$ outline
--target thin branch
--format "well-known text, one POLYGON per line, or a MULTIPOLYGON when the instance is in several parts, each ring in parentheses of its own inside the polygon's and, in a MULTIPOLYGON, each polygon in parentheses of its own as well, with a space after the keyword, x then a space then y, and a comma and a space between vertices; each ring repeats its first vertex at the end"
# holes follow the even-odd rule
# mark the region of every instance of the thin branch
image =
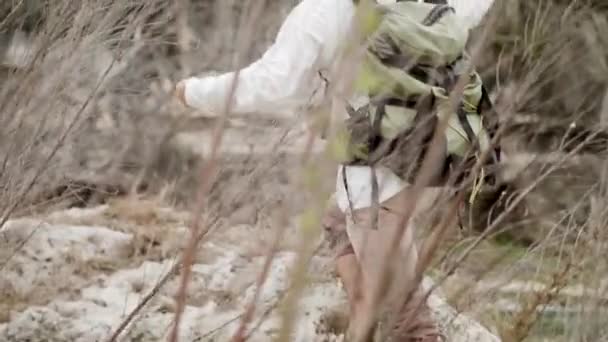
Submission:
POLYGON ((172 268, 168 271, 154 287, 150 292, 146 294, 138 304, 127 316, 114 331, 108 340, 108 342, 114 342, 118 340, 118 338, 139 313, 160 291, 172 277, 178 273, 181 266, 180 262, 174 264, 172 268))
MULTIPOLYGON (((108 339, 108 342, 116 342, 118 338, 135 318, 147 305, 160 291, 168 282, 174 276, 178 274, 183 265, 181 261, 175 263, 172 267, 157 283, 142 299, 138 304, 119 325, 108 339)), ((207 235, 208 231, 206 231, 195 238, 199 244, 207 235)))
MULTIPOLYGON (((201 173, 201 183, 193 211, 194 217, 194 221, 191 230, 192 237, 183 254, 183 265, 181 282, 176 297, 176 309, 173 329, 169 337, 169 341, 173 342, 177 342, 179 338, 179 326, 185 305, 188 285, 190 280, 192 266, 198 245, 198 241, 195 237, 201 234, 205 234, 209 227, 205 225, 201 226, 200 217, 206 204, 206 196, 211 187, 219 162, 219 150, 232 106, 236 89, 238 85, 238 79, 242 66, 239 65, 234 75, 225 105, 224 112, 214 131, 211 148, 211 154, 208 162, 203 167, 201 173)), ((250 13, 247 24, 244 28, 240 46, 247 52, 251 47, 251 42, 250 35, 254 32, 255 25, 265 5, 265 0, 257 0, 256 5, 250 13)))
POLYGON ((41 226, 41 224, 39 224, 27 235, 3 262, 0 266, 0 271, 1 273, 4 269, 16 254, 30 241, 33 236, 37 233, 41 226))
POLYGON ((2 229, 14 211, 33 187, 35 186, 39 178, 46 169, 52 160, 60 149, 71 132, 87 109, 89 105, 95 97, 100 89, 104 81, 109 74, 116 61, 114 59, 106 69, 103 74, 97 82, 94 88, 90 93, 68 125, 66 129, 59 138, 53 147, 50 153, 37 170, 34 176, 31 180, 20 193, 14 201, 5 212, 0 220, 0 229, 2 229))
POLYGON ((283 238, 287 229, 287 221, 283 210, 279 208, 278 212, 280 216, 277 229, 274 240, 271 247, 268 251, 262 270, 260 273, 256 283, 256 290, 252 299, 242 316, 240 325, 233 337, 233 342, 244 342, 247 338, 246 331, 248 325, 251 321, 255 312, 256 306, 266 280, 270 272, 270 269, 275 256, 279 249, 279 245, 283 238))
MULTIPOLYGON (((417 202, 422 192, 430 182, 433 174, 432 170, 436 169, 442 161, 442 145, 439 143, 447 128, 450 115, 440 118, 429 148, 423 159, 421 167, 411 188, 411 194, 410 198, 404 201, 402 214, 397 225, 398 230, 394 233, 389 249, 385 255, 384 261, 379 276, 379 285, 375 287, 375 293, 371 293, 372 308, 373 312, 366 312, 362 324, 358 328, 363 333, 355 338, 362 339, 369 337, 379 313, 380 305, 380 301, 383 296, 382 290, 390 280, 390 260, 394 259, 406 230, 410 228, 408 224, 416 208, 417 202)), ((483 32, 482 36, 477 44, 472 54, 468 68, 460 75, 454 88, 449 97, 450 103, 450 114, 456 112, 460 102, 460 99, 467 83, 468 76, 480 55, 481 51, 496 15, 493 15, 483 32)), ((408 283, 404 293, 408 294, 407 297, 412 293, 419 284, 408 283)))

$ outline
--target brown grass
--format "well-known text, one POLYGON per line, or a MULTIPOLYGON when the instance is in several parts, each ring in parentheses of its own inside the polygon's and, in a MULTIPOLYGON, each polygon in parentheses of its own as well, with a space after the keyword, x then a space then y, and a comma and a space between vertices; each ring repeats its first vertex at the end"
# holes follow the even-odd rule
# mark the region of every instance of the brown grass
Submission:
MULTIPOLYGON (((228 158, 218 153, 224 131, 232 126, 227 115, 213 122, 213 152, 204 160, 170 144, 176 133, 184 129, 183 118, 187 111, 169 100, 173 80, 212 68, 223 70, 241 67, 264 51, 264 46, 250 35, 260 33, 264 42, 273 36, 284 5, 256 1, 233 7, 217 1, 183 1, 172 4, 162 1, 83 1, 78 4, 66 0, 41 9, 0 4, 0 33, 9 36, 20 28, 31 31, 32 55, 23 66, 1 66, 0 91, 0 228, 11 218, 53 210, 63 206, 109 203, 104 222, 119 222, 120 228, 136 236, 131 262, 142 254, 159 258, 183 256, 115 330, 110 340, 117 340, 169 280, 181 275, 181 284, 171 311, 176 315, 170 340, 176 341, 181 314, 188 297, 189 266, 204 253, 197 248, 209 228, 224 225, 221 219, 239 208, 249 208, 261 194, 243 200, 243 196, 260 190, 259 182, 272 183, 271 171, 284 167, 282 156, 249 156, 245 162, 223 163, 228 158), (158 201, 141 199, 139 192, 154 194, 164 190, 162 202, 193 208, 190 217, 167 217, 157 210, 158 201), (187 244, 165 245, 169 227, 186 223, 189 219, 193 222, 187 244), (108 199, 107 183, 128 199, 108 199), (99 194, 97 202, 89 201, 90 192, 99 194), (104 60, 93 60, 92 56, 111 56, 104 60), (240 56, 236 65, 229 57, 240 56), (228 195, 231 184, 238 189, 228 195)), ((605 306, 600 300, 578 297, 564 303, 563 290, 570 285, 584 284, 600 293, 602 280, 608 278, 606 266, 598 262, 606 256, 606 181, 603 149, 579 162, 584 145, 603 132, 607 72, 606 8, 603 2, 519 1, 498 1, 486 22, 483 36, 474 36, 471 44, 482 43, 477 64, 496 97, 497 107, 506 125, 503 144, 508 154, 532 153, 533 161, 515 166, 521 171, 512 176, 519 189, 507 212, 515 210, 517 202, 525 203, 527 215, 502 216, 480 233, 451 231, 455 212, 447 212, 436 226, 425 232, 419 275, 434 273, 438 286, 451 287, 453 277, 466 275, 472 284, 499 278, 503 284, 518 280, 540 280, 548 285, 546 290, 522 296, 517 302, 524 304, 519 311, 506 315, 492 306, 499 289, 480 294, 468 286, 450 288, 451 302, 466 312, 482 311, 483 323, 497 327, 505 342, 531 340, 543 334, 555 339, 599 341, 607 337, 606 327, 593 323, 593 310, 605 306), (543 308, 558 304, 574 310, 578 300, 587 306, 578 311, 579 318, 556 326, 546 325, 543 308), (563 134, 572 122, 588 130, 568 146, 563 134), (513 120, 534 122, 511 130, 513 120), (522 144, 522 137, 536 137, 533 144, 522 144), (530 245, 522 247, 516 241, 527 241, 530 245), (543 158, 549 151, 558 157, 543 158)), ((287 342, 295 324, 299 298, 308 281, 307 266, 320 233, 319 220, 327 190, 323 172, 333 164, 312 154, 310 147, 296 160, 297 176, 287 177, 287 188, 300 190, 302 199, 265 207, 265 211, 305 212, 298 259, 292 273, 292 286, 277 305, 285 321, 278 340, 287 342)), ((244 221, 271 225, 273 235, 266 243, 266 267, 257 280, 258 292, 264 285, 266 273, 290 220, 263 221, 259 202, 252 211, 243 210, 244 221)), ((256 298, 242 315, 234 341, 245 341, 252 333, 256 298)), ((23 300, 11 295, 0 307, 23 309, 23 300)), ((82 268, 112 268, 100 262, 82 268)), ((313 130, 308 137, 310 145, 318 132, 313 130)), ((423 180, 415 186, 419 190, 425 185, 423 180)))

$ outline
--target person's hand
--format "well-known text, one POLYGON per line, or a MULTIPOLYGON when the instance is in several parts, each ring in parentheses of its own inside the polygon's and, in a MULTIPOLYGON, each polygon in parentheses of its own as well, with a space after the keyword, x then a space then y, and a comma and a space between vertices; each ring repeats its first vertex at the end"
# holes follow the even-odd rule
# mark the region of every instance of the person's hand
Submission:
POLYGON ((185 105, 187 105, 185 97, 185 81, 181 80, 183 81, 178 82, 175 88, 174 93, 175 98, 182 104, 185 105))
POLYGON ((186 86, 187 80, 180 80, 175 86, 173 94, 174 97, 180 105, 184 106, 188 109, 188 115, 195 117, 204 117, 211 118, 220 116, 216 112, 211 110, 205 106, 203 106, 199 103, 195 106, 187 103, 185 94, 186 90, 186 86))

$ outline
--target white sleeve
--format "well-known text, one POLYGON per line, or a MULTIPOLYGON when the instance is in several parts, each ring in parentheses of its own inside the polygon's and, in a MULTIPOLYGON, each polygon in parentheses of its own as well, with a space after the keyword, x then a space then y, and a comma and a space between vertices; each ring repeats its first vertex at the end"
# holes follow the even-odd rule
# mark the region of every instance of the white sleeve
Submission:
MULTIPOLYGON (((349 26, 354 10, 353 0, 304 0, 294 8, 283 23, 273 44, 260 59, 241 70, 233 99, 232 111, 236 113, 261 112, 275 112, 285 110, 292 110, 307 103, 319 82, 317 73, 320 68, 327 68, 336 54, 347 30, 343 28, 349 26)), ((231 72, 215 77, 198 78, 194 77, 185 81, 185 102, 192 107, 217 113, 222 111, 231 87, 235 73, 231 72)))
POLYGON ((455 9, 457 15, 463 18, 464 22, 472 29, 479 25, 479 24, 494 3, 494 0, 450 0, 449 2, 451 6, 455 9))

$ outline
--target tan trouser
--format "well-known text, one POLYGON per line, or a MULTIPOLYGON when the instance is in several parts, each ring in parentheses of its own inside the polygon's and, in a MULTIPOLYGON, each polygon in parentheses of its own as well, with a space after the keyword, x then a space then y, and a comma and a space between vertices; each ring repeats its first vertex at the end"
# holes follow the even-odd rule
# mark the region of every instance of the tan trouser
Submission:
POLYGON ((388 252, 403 220, 405 203, 409 200, 413 200, 410 188, 406 188, 396 195, 380 204, 378 219, 377 230, 371 229, 372 209, 368 208, 355 210, 347 220, 347 233, 362 270, 363 284, 366 293, 380 293, 378 305, 381 313, 387 311, 399 314, 399 320, 408 319, 404 326, 399 326, 398 341, 415 341, 422 340, 426 336, 437 336, 437 330, 426 303, 420 306, 421 311, 414 312, 419 306, 424 295, 420 284, 415 284, 418 255, 414 239, 414 226, 416 217, 427 213, 435 201, 432 193, 427 192, 419 202, 400 240, 396 254, 388 259, 388 252), (383 284, 380 280, 386 262, 388 262, 388 281, 383 284))

